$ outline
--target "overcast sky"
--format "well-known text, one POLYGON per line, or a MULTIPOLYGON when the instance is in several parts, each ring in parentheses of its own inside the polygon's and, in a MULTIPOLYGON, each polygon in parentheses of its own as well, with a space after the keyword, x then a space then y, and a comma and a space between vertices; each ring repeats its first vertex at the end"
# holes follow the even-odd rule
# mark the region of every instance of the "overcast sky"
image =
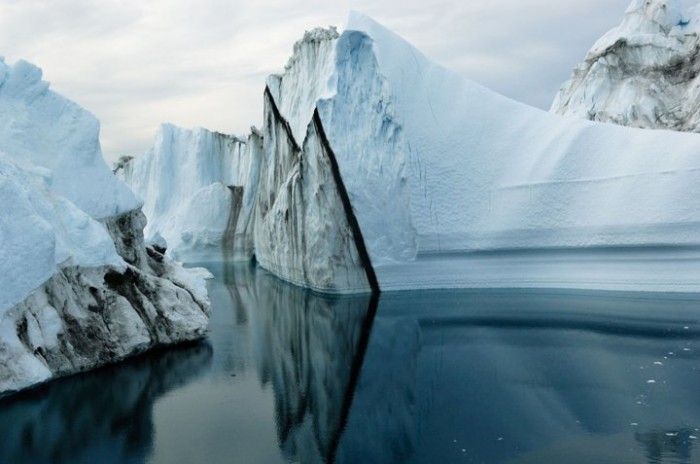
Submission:
POLYGON ((221 132, 243 134, 262 121, 262 97, 265 75, 282 70, 295 42, 307 28, 332 25, 342 28, 350 8, 366 13, 407 39, 432 59, 511 98, 547 109, 557 90, 598 37, 619 23, 630 0, 493 0, 486 2, 471 0, 391 0, 387 1, 351 0, 195 0, 0 0, 0 52, 10 64, 21 58, 39 65, 52 88, 90 110, 101 120, 103 152, 111 162, 120 154, 138 154, 149 147, 158 124, 167 121, 186 127, 200 126, 221 132))

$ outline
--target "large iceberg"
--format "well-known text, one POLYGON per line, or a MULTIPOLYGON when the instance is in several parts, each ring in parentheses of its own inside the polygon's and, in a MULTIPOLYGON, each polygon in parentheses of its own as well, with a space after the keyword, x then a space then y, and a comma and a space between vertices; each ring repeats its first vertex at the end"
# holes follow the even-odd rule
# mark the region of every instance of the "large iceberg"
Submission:
POLYGON ((0 394, 25 388, 52 378, 111 362, 156 346, 200 338, 207 328, 209 305, 203 279, 175 264, 156 250, 144 246, 142 231, 145 224, 140 202, 124 184, 116 179, 102 159, 98 136, 99 123, 90 113, 50 90, 36 66, 20 60, 11 67, 0 59, 0 194, 3 200, 0 214, 0 394))
POLYGON ((699 50, 700 46, 700 4, 683 11, 678 0, 634 0, 628 8, 621 24, 608 32, 595 43, 581 64, 576 67, 571 78, 563 85, 552 104, 551 111, 560 114, 636 127, 651 128, 666 128, 685 131, 700 131, 700 70, 699 50))
MULTIPOLYGON (((473 287, 562 288, 655 291, 696 291, 700 289, 700 209, 694 200, 700 192, 700 138, 692 134, 637 130, 558 116, 512 101, 429 61, 407 42, 361 14, 353 13, 342 35, 332 28, 309 30, 297 44, 282 74, 269 76, 264 94, 265 109, 260 142, 239 169, 237 190, 207 212, 238 231, 236 239, 222 244, 224 251, 241 242, 260 265, 285 280, 323 292, 346 293, 382 290, 473 287)), ((168 178, 172 164, 153 164, 152 179, 168 178)), ((173 236, 193 226, 184 214, 173 236)), ((203 159, 218 160, 212 150, 195 155, 203 159)), ((173 204, 184 205, 186 200, 180 193, 172 198, 173 204)), ((190 220, 201 223, 201 211, 190 220)), ((667 21, 659 11, 654 21, 667 21)), ((170 195, 170 190, 160 189, 159 195, 170 195)), ((197 172, 187 167, 182 176, 197 172)))
MULTIPOLYGON (((278 229, 306 214, 302 227, 309 229, 305 236, 352 236, 357 250, 343 248, 344 241, 327 242, 326 250, 315 249, 311 264, 298 255, 305 242, 287 233, 287 242, 279 233, 271 250, 261 233, 265 225, 255 224, 255 254, 260 264, 280 276, 316 288, 323 287, 307 269, 324 266, 328 275, 356 273, 370 263, 365 289, 372 287, 372 272, 380 289, 471 287, 537 287, 661 291, 696 291, 700 288, 699 237, 700 210, 694 200, 700 192, 700 139, 696 135, 657 131, 650 132, 565 118, 514 102, 435 64, 402 39, 363 15, 352 13, 345 33, 313 30, 298 43, 283 75, 268 78, 263 166, 272 162, 288 167, 276 189, 259 182, 258 199, 273 199, 271 208, 278 229), (350 205, 344 222, 308 213, 326 200, 342 211, 342 201, 326 193, 334 184, 324 181, 304 203, 289 203, 289 192, 319 182, 319 176, 300 175, 293 163, 281 161, 299 159, 299 165, 320 164, 325 157, 338 164, 337 192, 346 191, 350 205), (271 142, 271 135, 282 132, 290 142, 271 142), (360 234, 351 234, 356 219, 360 234)), ((356 279, 325 279, 332 291, 352 291, 358 288, 356 279)))

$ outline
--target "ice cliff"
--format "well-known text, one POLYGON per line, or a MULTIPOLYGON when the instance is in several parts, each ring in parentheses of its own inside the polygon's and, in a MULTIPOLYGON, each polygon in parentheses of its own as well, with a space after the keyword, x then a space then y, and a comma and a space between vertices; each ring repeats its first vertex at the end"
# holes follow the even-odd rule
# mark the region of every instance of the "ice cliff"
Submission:
POLYGON ((0 59, 0 195, 2 202, 0 219, 0 394, 22 389, 56 377, 109 363, 156 346, 200 338, 207 328, 209 305, 203 280, 170 261, 156 250, 144 246, 142 231, 145 224, 140 202, 123 183, 116 179, 102 159, 98 136, 99 124, 91 114, 49 89, 38 67, 22 61, 10 66, 0 59))
POLYGON ((571 78, 562 86, 550 110, 560 114, 636 127, 669 129, 698 132, 700 128, 700 80, 698 76, 700 69, 699 53, 700 49, 700 4, 683 12, 679 0, 634 0, 628 8, 621 24, 607 33, 595 43, 583 62, 576 67, 571 78))
MULTIPOLYGON (((332 28, 308 31, 296 46, 283 72, 266 79, 264 120, 257 147, 239 167, 236 189, 219 201, 202 201, 172 229, 173 244, 206 213, 218 226, 214 242, 221 236, 223 250, 247 249, 260 265, 283 279, 324 292, 344 293, 414 288, 523 287, 661 291, 697 291, 700 287, 700 209, 694 200, 700 192, 700 139, 694 134, 637 130, 558 116, 509 100, 428 60, 410 44, 365 16, 353 12, 342 35, 332 28), (226 230, 237 230, 237 234, 220 233, 226 217, 226 230)), ((159 164, 152 155, 151 167, 131 177, 151 178, 168 186, 154 195, 170 196, 173 205, 187 205, 186 189, 169 185, 172 177, 203 189, 233 174, 225 171, 201 184, 186 176, 198 172, 188 160, 159 164)), ((631 6, 627 22, 642 25, 656 34, 671 27, 692 28, 674 6, 652 3, 631 6)), ((189 159, 219 160, 216 148, 186 149, 189 159)))

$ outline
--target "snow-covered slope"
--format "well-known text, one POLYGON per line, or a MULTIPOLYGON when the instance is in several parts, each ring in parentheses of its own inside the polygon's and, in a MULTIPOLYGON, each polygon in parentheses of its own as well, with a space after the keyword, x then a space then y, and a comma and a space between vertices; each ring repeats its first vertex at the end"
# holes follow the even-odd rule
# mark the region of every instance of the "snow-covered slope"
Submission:
POLYGON ((57 376, 101 365, 152 347, 202 337, 207 325, 208 303, 203 281, 144 245, 142 231, 145 224, 139 201, 123 183, 116 179, 102 159, 98 139, 99 123, 90 113, 48 89, 38 68, 23 61, 10 66, 0 61, 0 224, 0 351, 0 393, 22 389, 57 376))
POLYGON ((699 58, 700 44, 700 4, 683 12, 679 0, 633 0, 626 12, 621 24, 607 33, 596 42, 582 63, 576 67, 571 78, 563 85, 552 104, 551 111, 560 114, 636 127, 651 128, 663 128, 700 132, 700 62, 699 58))
MULTIPOLYGON (((432 63, 408 43, 365 16, 352 14, 346 30, 337 40, 333 34, 309 33, 297 46, 284 74, 268 80, 269 94, 277 104, 283 122, 296 140, 302 127, 307 127, 304 143, 294 140, 307 158, 304 146, 323 132, 339 169, 340 189, 346 189, 351 207, 346 217, 356 216, 362 240, 354 240, 358 250, 364 245, 381 289, 456 287, 555 287, 630 290, 695 291, 700 289, 700 209, 694 200, 700 192, 700 138, 694 135, 659 131, 650 132, 564 118, 514 102, 432 63)), ((347 224, 321 221, 314 215, 301 221, 314 234, 347 231, 347 224)), ((284 276, 286 271, 268 255, 256 239, 256 257, 271 271, 284 276)), ((339 270, 346 265, 335 251, 316 253, 323 265, 339 270)), ((301 248, 277 250, 275 260, 291 259, 301 248)), ((293 218, 300 210, 281 204, 277 216, 293 218)), ((276 158, 290 156, 294 143, 285 155, 283 145, 277 148, 276 158)), ((335 286, 334 291, 351 291, 349 287, 335 286)), ((317 182, 304 176, 302 182, 317 182)))
MULTIPOLYGON (((249 176, 250 160, 256 157, 262 143, 256 130, 245 140, 199 128, 191 130, 179 128, 170 124, 163 124, 158 130, 153 147, 141 156, 120 160, 115 171, 144 201, 143 210, 149 220, 144 232, 147 241, 158 244, 161 236, 167 244, 168 254, 178 259, 190 261, 216 259, 221 259, 221 245, 226 233, 232 241, 236 225, 240 236, 247 225, 251 205, 230 225, 232 210, 235 214, 241 205, 240 188, 244 187, 249 176)), ((246 245, 236 242, 236 257, 250 258, 252 244, 246 245)))

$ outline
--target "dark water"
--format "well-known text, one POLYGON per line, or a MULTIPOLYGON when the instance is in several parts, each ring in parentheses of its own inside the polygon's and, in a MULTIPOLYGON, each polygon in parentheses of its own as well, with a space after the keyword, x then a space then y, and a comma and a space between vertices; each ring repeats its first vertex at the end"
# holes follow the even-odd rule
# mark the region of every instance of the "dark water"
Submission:
POLYGON ((700 463, 700 300, 697 296, 673 297, 634 295, 521 292, 415 292, 351 298, 326 298, 289 286, 248 265, 214 270, 218 278, 210 283, 213 313, 207 341, 156 353, 101 370, 59 380, 33 392, 0 401, 0 463, 331 463, 700 463))

